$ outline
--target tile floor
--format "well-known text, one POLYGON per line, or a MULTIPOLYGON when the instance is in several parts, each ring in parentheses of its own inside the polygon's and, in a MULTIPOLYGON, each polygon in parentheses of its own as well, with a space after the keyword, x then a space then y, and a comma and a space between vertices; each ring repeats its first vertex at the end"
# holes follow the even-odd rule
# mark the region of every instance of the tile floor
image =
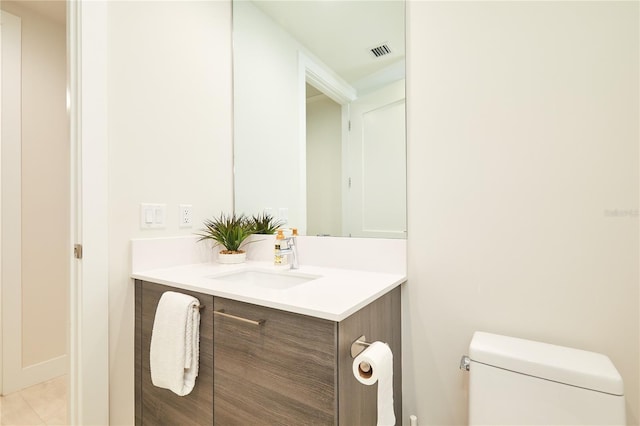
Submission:
POLYGON ((15 425, 67 425, 67 376, 62 376, 43 383, 0 397, 0 425, 4 426, 15 425))

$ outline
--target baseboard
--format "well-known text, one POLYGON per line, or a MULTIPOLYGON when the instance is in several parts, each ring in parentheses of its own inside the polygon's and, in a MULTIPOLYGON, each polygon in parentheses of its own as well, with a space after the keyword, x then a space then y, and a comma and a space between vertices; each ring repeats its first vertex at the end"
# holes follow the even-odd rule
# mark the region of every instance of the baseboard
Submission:
POLYGON ((4 386, 2 394, 4 395, 21 390, 28 387, 44 382, 68 373, 69 369, 69 360, 68 355, 63 355, 40 363, 32 365, 22 369, 10 382, 6 380, 3 383, 4 386))

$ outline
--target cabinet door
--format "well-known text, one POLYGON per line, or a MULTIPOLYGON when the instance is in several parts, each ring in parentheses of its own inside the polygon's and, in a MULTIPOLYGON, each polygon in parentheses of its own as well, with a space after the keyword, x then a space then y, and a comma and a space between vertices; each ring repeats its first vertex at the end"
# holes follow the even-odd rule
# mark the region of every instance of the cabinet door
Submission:
POLYGON ((329 321, 216 297, 214 301, 214 310, 253 321, 264 320, 262 324, 249 323, 235 318, 214 314, 214 423, 220 425, 278 425, 337 424, 337 373, 336 366, 337 338, 336 323, 329 321))
POLYGON ((136 303, 141 307, 135 318, 140 322, 136 329, 136 335, 139 339, 140 355, 136 360, 137 364, 136 369, 137 376, 136 380, 140 383, 136 390, 136 424, 153 425, 213 425, 213 340, 213 321, 211 312, 213 307, 213 297, 211 296, 146 282, 137 282, 136 289, 136 303), (182 397, 175 394, 170 390, 156 387, 151 383, 150 366, 150 347, 153 324, 156 310, 160 297, 166 291, 176 291, 196 297, 205 308, 201 311, 200 330, 200 336, 199 371, 194 388, 190 394, 182 397))

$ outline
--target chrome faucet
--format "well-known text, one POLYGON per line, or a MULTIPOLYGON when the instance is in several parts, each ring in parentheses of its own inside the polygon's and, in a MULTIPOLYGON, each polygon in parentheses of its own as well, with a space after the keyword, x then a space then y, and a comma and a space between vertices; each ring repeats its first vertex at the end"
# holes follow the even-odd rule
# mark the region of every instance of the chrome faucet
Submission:
POLYGON ((293 228, 291 237, 285 237, 282 241, 286 242, 286 248, 282 249, 282 247, 278 252, 278 254, 283 255, 292 255, 289 264, 291 269, 298 269, 299 267, 298 255, 297 246, 297 229, 293 228))
POLYGON ((287 242, 288 246, 292 253, 292 259, 290 263, 291 265, 291 269, 298 269, 299 267, 298 255, 297 242, 297 229, 294 228, 293 231, 292 236, 287 238, 287 242))

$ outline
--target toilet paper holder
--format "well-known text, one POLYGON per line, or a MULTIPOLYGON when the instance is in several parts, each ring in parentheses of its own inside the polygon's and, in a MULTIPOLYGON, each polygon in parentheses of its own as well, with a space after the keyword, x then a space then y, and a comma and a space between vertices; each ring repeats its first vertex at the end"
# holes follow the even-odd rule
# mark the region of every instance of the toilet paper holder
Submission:
POLYGON ((372 344, 366 341, 366 335, 362 335, 356 339, 352 344, 350 349, 351 357, 354 358, 360 354, 367 347, 371 345, 372 344))

